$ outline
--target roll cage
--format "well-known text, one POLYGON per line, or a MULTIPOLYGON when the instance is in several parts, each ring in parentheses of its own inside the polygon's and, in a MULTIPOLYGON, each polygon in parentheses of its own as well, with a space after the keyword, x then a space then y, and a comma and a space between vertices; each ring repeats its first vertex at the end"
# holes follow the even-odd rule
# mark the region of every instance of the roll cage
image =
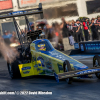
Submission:
POLYGON ((16 17, 24 16, 25 17, 25 21, 27 26, 28 32, 28 38, 32 38, 30 39, 34 40, 38 37, 40 36, 38 35, 42 33, 42 31, 30 31, 31 27, 30 26, 29 21, 27 17, 27 15, 40 14, 41 19, 43 19, 43 12, 42 5, 40 2, 38 8, 25 10, 12 12, 13 11, 9 12, 0 13, 0 19, 11 18, 13 18, 13 20, 16 31, 19 41, 21 45, 21 49, 23 45, 22 46, 23 43, 20 35, 20 31, 22 34, 22 32, 15 18, 16 17))

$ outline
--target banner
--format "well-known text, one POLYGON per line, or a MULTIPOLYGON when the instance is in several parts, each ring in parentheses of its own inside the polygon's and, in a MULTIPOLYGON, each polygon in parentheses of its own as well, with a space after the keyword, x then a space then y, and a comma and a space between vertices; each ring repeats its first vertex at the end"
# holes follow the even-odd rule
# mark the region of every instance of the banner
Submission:
POLYGON ((80 42, 79 44, 81 52, 82 51, 86 53, 100 53, 100 41, 90 41, 86 42, 80 42))
POLYGON ((20 8, 24 7, 33 6, 37 4, 37 0, 18 0, 19 2, 19 6, 20 8))
POLYGON ((13 8, 12 1, 13 0, 0 0, 0 10, 4 10, 13 8))
MULTIPOLYGON (((39 5, 39 3, 45 4, 43 3, 48 3, 52 2, 53 3, 59 1, 63 1, 61 0, 18 0, 19 4, 20 9, 21 8, 30 6, 34 6, 39 5)), ((65 1, 67 0, 62 0, 65 1)))

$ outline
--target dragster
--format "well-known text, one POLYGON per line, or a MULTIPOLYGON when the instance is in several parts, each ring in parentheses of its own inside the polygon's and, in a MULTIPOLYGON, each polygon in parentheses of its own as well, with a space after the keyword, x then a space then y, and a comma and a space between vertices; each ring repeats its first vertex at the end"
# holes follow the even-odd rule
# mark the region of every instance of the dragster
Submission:
POLYGON ((39 8, 32 9, 28 10, 12 12, 7 13, 4 15, 0 15, 0 19, 9 18, 13 18, 14 23, 19 40, 21 45, 17 49, 20 55, 20 57, 17 57, 16 60, 11 63, 7 62, 8 70, 11 78, 13 79, 18 78, 31 76, 36 75, 41 75, 54 76, 56 79, 58 83, 60 79, 66 79, 69 84, 72 82, 73 78, 73 77, 88 78, 89 78, 90 74, 96 74, 97 78, 100 78, 100 67, 94 64, 93 68, 89 68, 89 67, 76 60, 65 54, 61 52, 56 50, 51 44, 49 40, 45 39, 39 39, 39 35, 43 32, 41 30, 31 31, 29 30, 30 28, 29 22, 27 16, 28 15, 36 14, 40 14, 42 20, 43 16, 43 13, 42 4, 39 4, 39 8), (16 21, 15 17, 19 17, 20 16, 25 16, 25 18, 28 30, 27 36, 28 37, 26 38, 31 40, 30 43, 28 41, 26 48, 22 42, 19 31, 18 27, 19 27, 16 21))

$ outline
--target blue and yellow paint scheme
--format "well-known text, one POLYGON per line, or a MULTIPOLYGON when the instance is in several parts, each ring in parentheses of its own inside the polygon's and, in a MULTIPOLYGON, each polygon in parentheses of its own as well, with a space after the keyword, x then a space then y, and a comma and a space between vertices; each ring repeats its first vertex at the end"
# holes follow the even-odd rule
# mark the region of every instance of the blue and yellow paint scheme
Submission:
POLYGON ((21 77, 25 77, 35 75, 45 75, 54 76, 54 73, 58 74, 60 73, 64 73, 63 68, 63 64, 65 60, 68 60, 70 63, 72 70, 80 70, 89 68, 87 66, 72 58, 59 51, 58 51, 55 49, 53 47, 49 41, 50 40, 44 39, 40 39, 33 41, 30 45, 30 49, 32 57, 31 59, 31 63, 21 64, 19 64, 19 68, 21 76, 21 77))

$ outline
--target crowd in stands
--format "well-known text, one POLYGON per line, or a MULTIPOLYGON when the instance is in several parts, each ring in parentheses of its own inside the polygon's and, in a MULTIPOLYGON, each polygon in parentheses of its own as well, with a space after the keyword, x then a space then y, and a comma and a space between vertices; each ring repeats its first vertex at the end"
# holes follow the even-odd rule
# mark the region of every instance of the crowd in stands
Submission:
POLYGON ((54 40, 57 42, 55 43, 59 42, 62 43, 62 39, 68 37, 69 39, 70 46, 71 44, 72 46, 75 42, 78 43, 82 41, 87 41, 92 40, 92 41, 96 40, 100 40, 100 16, 96 17, 98 18, 92 18, 91 20, 88 18, 84 18, 81 20, 77 19, 76 21, 72 20, 71 21, 67 21, 63 18, 61 19, 62 23, 60 23, 60 24, 56 22, 51 25, 53 26, 49 26, 47 23, 46 26, 45 30, 46 38, 53 41, 54 40), (55 39, 56 38, 58 39, 55 39))
MULTIPOLYGON (((96 40, 100 40, 100 16, 96 17, 98 18, 92 18, 91 20, 88 18, 84 18, 81 20, 77 19, 76 21, 72 20, 71 21, 67 21, 63 18, 61 19, 61 23, 56 22, 52 23, 51 27, 48 23, 41 23, 41 25, 38 24, 36 27, 36 30, 41 30, 44 32, 41 34, 45 35, 45 38, 50 40, 51 41, 56 42, 56 44, 61 43, 59 44, 63 44, 63 38, 67 38, 69 39, 69 43, 70 45, 74 45, 74 43, 78 43, 82 41, 87 41, 92 40, 92 41, 96 40)), ((12 40, 14 43, 17 37, 16 32, 13 31, 11 34, 9 31, 5 31, 3 36, 2 36, 5 40, 5 38, 9 38, 11 42, 12 40)), ((21 30, 20 35, 23 40, 27 39, 25 38, 27 34, 27 29, 23 30, 21 30)), ((32 27, 32 30, 34 30, 34 26, 30 26, 32 27)), ((32 25, 34 25, 33 23, 32 25)))

